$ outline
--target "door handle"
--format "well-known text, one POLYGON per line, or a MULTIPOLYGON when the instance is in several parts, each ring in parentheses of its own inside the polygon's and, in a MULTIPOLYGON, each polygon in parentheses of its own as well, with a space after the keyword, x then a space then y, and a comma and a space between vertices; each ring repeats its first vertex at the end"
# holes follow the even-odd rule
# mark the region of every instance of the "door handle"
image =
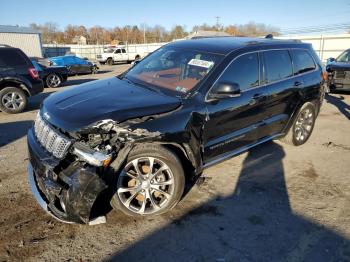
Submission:
POLYGON ((297 86, 295 87, 302 85, 302 82, 298 81, 297 80, 294 84, 294 86, 297 86))

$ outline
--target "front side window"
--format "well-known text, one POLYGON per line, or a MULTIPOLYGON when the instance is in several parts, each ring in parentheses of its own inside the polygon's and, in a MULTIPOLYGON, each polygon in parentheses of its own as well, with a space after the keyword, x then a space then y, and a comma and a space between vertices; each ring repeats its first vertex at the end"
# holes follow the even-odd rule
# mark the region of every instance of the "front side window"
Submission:
POLYGON ((226 82, 238 84, 241 90, 242 91, 259 85, 259 61, 257 53, 250 53, 252 54, 247 54, 240 56, 233 61, 228 67, 218 81, 222 82, 226 82))
POLYGON ((119 50, 118 48, 115 52, 116 54, 120 54, 121 52, 120 48, 119 50))
POLYGON ((350 62, 350 51, 345 51, 340 55, 339 56, 336 60, 338 61, 336 62, 350 62))
POLYGON ((264 57, 265 66, 266 82, 269 83, 281 80, 289 77, 293 75, 293 72, 291 59, 288 51, 286 50, 272 50, 270 51, 266 51, 262 52, 262 53, 264 57))
POLYGON ((166 91, 170 90, 180 94, 184 94, 192 90, 202 79, 206 77, 211 70, 222 60, 223 56, 218 54, 207 53, 201 51, 177 49, 170 47, 165 47, 159 49, 142 60, 129 71, 124 77, 128 80, 140 85, 144 85, 166 91))
POLYGON ((299 74, 310 71, 314 70, 316 67, 313 59, 309 53, 305 50, 298 50, 296 49, 291 51, 293 61, 294 69, 294 74, 299 74))

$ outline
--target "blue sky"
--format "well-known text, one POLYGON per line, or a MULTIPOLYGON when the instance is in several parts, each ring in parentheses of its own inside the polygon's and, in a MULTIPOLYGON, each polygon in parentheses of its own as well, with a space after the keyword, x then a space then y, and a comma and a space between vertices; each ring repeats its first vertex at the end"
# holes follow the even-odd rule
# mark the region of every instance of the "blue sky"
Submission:
POLYGON ((251 21, 268 24, 282 29, 287 28, 301 27, 339 23, 350 23, 350 0, 323 0, 313 1, 309 0, 279 1, 265 0, 261 1, 213 0, 175 0, 171 1, 161 0, 127 0, 123 1, 101 0, 88 1, 84 0, 57 0, 53 1, 47 0, 1 0, 0 5, 0 24, 25 26, 33 22, 37 23, 56 22, 62 30, 67 24, 82 25, 89 27, 96 25, 107 27, 130 25, 139 25, 145 22, 150 26, 159 24, 169 29, 176 24, 187 25, 186 30, 191 30, 193 25, 205 23, 216 24, 215 16, 220 16, 221 24, 241 24, 251 21))

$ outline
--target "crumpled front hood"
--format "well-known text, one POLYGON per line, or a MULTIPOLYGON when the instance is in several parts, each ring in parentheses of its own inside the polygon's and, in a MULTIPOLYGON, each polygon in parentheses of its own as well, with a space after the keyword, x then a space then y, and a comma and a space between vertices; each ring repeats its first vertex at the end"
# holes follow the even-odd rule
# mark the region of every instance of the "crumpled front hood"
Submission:
POLYGON ((110 119, 119 122, 134 118, 150 115, 164 113, 174 110, 182 104, 179 98, 167 96, 145 88, 133 85, 121 80, 116 77, 95 81, 80 85, 61 92, 50 95, 43 103, 42 110, 43 117, 47 119, 52 124, 68 132, 77 131, 94 123, 101 120, 110 119))
POLYGON ((346 62, 334 62, 327 64, 327 71, 342 70, 346 71, 350 71, 350 63, 346 62))

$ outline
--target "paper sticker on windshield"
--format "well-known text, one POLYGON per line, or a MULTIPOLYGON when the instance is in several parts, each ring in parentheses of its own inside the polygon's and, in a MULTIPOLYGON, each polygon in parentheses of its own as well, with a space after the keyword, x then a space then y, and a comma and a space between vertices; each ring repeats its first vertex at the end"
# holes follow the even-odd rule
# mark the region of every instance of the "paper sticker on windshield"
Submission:
POLYGON ((205 68, 209 69, 210 68, 214 65, 214 62, 210 61, 203 60, 197 59, 191 59, 189 63, 187 64, 191 65, 205 68))

